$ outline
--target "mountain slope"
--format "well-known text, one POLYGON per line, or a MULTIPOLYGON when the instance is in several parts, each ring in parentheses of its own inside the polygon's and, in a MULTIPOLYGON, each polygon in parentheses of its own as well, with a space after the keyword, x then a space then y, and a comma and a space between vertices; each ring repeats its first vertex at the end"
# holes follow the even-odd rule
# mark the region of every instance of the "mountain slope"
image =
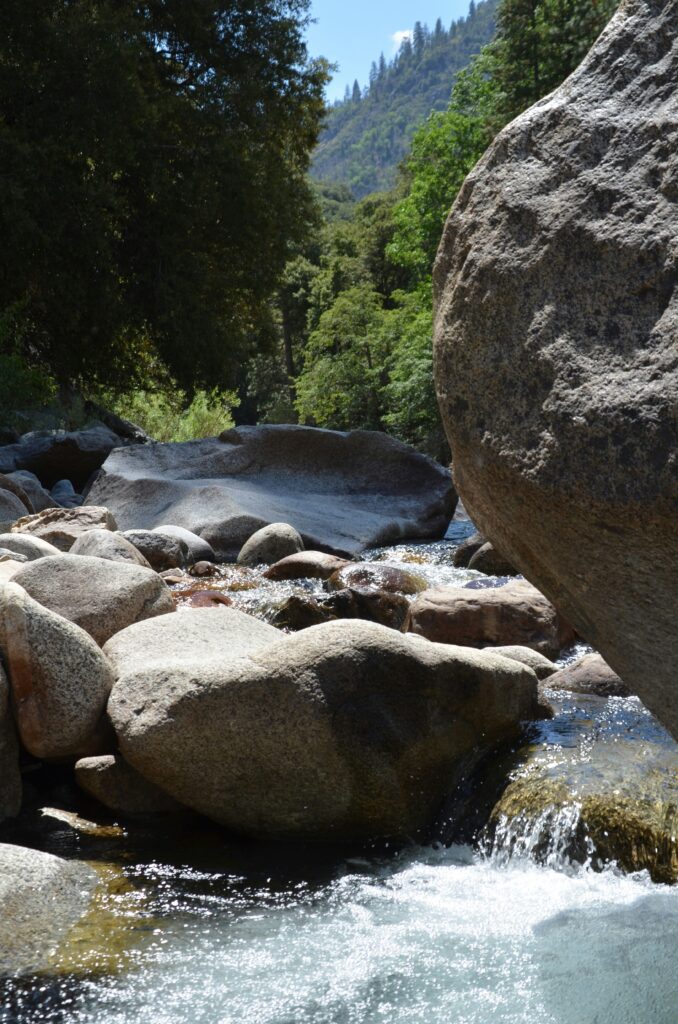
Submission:
POLYGON ((330 109, 324 131, 314 157, 312 172, 314 178, 349 185, 357 197, 392 186, 395 181, 397 166, 406 154, 414 131, 432 110, 446 110, 455 76, 493 35, 497 0, 484 0, 476 5, 472 0, 468 16, 453 23, 448 32, 439 20, 432 32, 417 22, 411 39, 404 41, 396 58, 389 64, 381 57, 379 64, 373 64, 369 86, 362 91, 356 82, 352 95, 330 109))

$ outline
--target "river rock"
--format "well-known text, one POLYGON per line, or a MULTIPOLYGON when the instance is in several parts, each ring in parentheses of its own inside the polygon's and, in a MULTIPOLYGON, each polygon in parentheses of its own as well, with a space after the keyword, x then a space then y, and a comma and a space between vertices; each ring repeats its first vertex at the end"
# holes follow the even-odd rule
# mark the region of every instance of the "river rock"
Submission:
POLYGON ((21 587, 11 583, 0 585, 0 650, 8 670, 15 716, 20 738, 25 748, 37 758, 58 759, 98 752, 101 735, 101 722, 114 678, 112 668, 98 647, 85 631, 31 599, 21 587))
POLYGON ((303 551, 304 545, 302 538, 295 528, 286 523, 273 523, 255 532, 245 543, 238 554, 237 563, 253 567, 260 564, 272 564, 287 556, 303 551))
POLYGON ((453 556, 453 564, 457 567, 467 568, 473 556, 487 543, 485 539, 481 534, 476 532, 461 543, 456 549, 453 556))
POLYGON ((272 623, 280 628, 296 631, 339 619, 362 619, 400 630, 406 621, 410 602, 401 594, 367 588, 356 587, 343 589, 322 598, 300 595, 292 595, 276 610, 272 623))
POLYGON ((418 596, 412 603, 406 629, 435 642, 477 647, 516 646, 529 647, 548 657, 556 654, 574 640, 574 632, 561 618, 547 598, 526 581, 516 581, 497 588, 473 590, 467 588, 443 586, 428 590, 418 596))
POLYGON ((586 693, 604 697, 627 697, 631 695, 630 689, 613 671, 599 654, 593 653, 585 656, 578 661, 562 669, 548 679, 548 687, 576 693, 586 693))
POLYGON ((14 581, 24 588, 36 601, 84 629, 99 645, 103 645, 110 637, 133 623, 175 611, 171 592, 164 582, 153 570, 132 564, 88 556, 63 554, 58 556, 45 558, 26 564, 14 577, 14 581))
POLYGON ((0 534, 0 547, 13 552, 18 555, 24 556, 27 560, 31 561, 47 556, 60 554, 59 549, 45 540, 27 534, 13 533, 0 534))
MULTIPOLYGON (((527 668, 492 654, 437 645, 366 622, 333 622, 282 638, 236 660, 224 656, 197 665, 182 654, 179 661, 160 652, 152 665, 127 656, 127 670, 116 680, 108 708, 124 757, 145 777, 188 806, 241 833, 266 838, 365 839, 390 835, 407 835, 429 824, 463 759, 519 731, 519 722, 532 714, 536 698, 536 676, 527 668)), ((227 610, 195 613, 217 618, 235 613, 227 610)))
POLYGON ((6 529, 13 526, 16 521, 22 519, 26 514, 26 506, 14 492, 6 489, 0 488, 0 529, 6 529))
POLYGON ((0 473, 0 490, 8 491, 14 494, 21 502, 26 512, 32 514, 36 511, 26 491, 20 482, 16 480, 14 474, 8 475, 0 473))
POLYGON ((88 910, 99 883, 98 877, 94 870, 79 861, 62 859, 43 852, 7 844, 0 844, 0 918, 4 924, 0 932, 0 976, 35 973, 47 967, 56 947, 67 938, 69 931, 88 910))
POLYGON ((676 289, 678 108, 674 100, 678 73, 676 3, 659 0, 627 0, 578 69, 553 93, 505 127, 467 180, 449 217, 436 266, 435 376, 446 429, 455 457, 455 478, 472 519, 493 543, 554 602, 627 684, 677 735, 678 479, 678 305, 676 289))
POLYGON ((154 444, 120 450, 109 457, 87 500, 108 505, 124 530, 171 522, 199 534, 213 546, 218 560, 232 561, 253 532, 273 522, 292 523, 302 536, 305 546, 350 556, 368 546, 387 543, 406 537, 442 537, 457 503, 448 471, 405 445, 381 433, 362 431, 343 433, 300 426, 266 425, 254 427, 239 427, 214 438, 175 444, 154 444))
POLYGON ((154 528, 152 532, 177 541, 185 546, 188 552, 187 563, 193 564, 202 561, 214 562, 217 560, 215 552, 211 545, 201 537, 191 531, 178 526, 163 525, 154 528))
POLYGON ((481 546, 471 557, 468 564, 468 568, 488 575, 501 577, 514 576, 518 575, 518 571, 514 567, 493 545, 488 542, 481 546))
POLYGON ((130 530, 122 534, 145 558, 152 568, 158 572, 162 572, 178 568, 182 568, 188 559, 188 548, 184 541, 154 531, 140 530, 130 530))
POLYGON ((0 662, 0 823, 5 819, 14 817, 19 813, 22 796, 22 786, 19 765, 19 750, 14 721, 10 705, 10 689, 8 679, 0 662))
POLYGON ((22 568, 25 563, 23 560, 15 559, 0 560, 0 582, 7 582, 11 581, 16 573, 22 568))
POLYGON ((8 473, 17 470, 28 470, 37 475, 42 484, 50 488, 64 478, 70 480, 78 487, 82 487, 96 470, 100 468, 111 451, 122 444, 121 439, 102 424, 93 424, 85 429, 73 432, 55 431, 36 431, 23 435, 18 443, 0 449, 0 472, 8 473))
POLYGON ((336 572, 351 563, 347 560, 327 553, 315 551, 302 551, 284 558, 269 567, 264 573, 265 578, 276 581, 309 578, 315 578, 326 580, 336 572))
POLYGON ((111 662, 117 678, 137 670, 150 671, 170 665, 172 669, 190 669, 192 665, 198 673, 215 664, 220 665, 226 661, 235 660, 278 641, 282 634, 273 626, 233 608, 184 610, 176 615, 152 619, 132 625, 118 633, 105 644, 104 652, 111 662))
POLYGON ((60 505, 60 501, 55 501, 53 497, 41 484, 36 474, 22 470, 13 472, 7 475, 11 479, 20 485, 29 499, 32 507, 29 511, 35 513, 60 505))
POLYGON ((115 812, 130 816, 171 815, 185 813, 186 809, 171 797, 145 779, 137 772, 119 755, 112 754, 80 759, 75 766, 75 779, 81 789, 115 812))
POLYGON ((84 500, 83 496, 76 492, 70 480, 59 480, 51 489, 51 494, 56 504, 66 508, 72 508, 79 507, 83 504, 84 500))
POLYGON ((116 531, 117 525, 109 510, 103 507, 86 506, 72 509, 53 508, 33 515, 20 518, 12 527, 12 532, 21 534, 25 533, 51 543, 61 551, 68 552, 81 534, 97 529, 116 531))
POLYGON ((493 652, 503 657, 520 662, 533 670, 540 681, 553 676, 559 672, 559 666, 535 650, 524 646, 507 646, 489 647, 483 648, 489 652, 493 652))
POLYGON ((394 567, 373 562, 350 563, 335 573, 328 581, 329 588, 333 590, 340 590, 346 588, 372 588, 392 593, 400 593, 412 595, 426 590, 427 585, 426 581, 412 573, 394 567))
POLYGON ((88 555, 118 562, 125 562, 151 568, 148 562, 141 552, 121 534, 106 530, 96 529, 85 532, 78 537, 70 549, 71 555, 88 555))

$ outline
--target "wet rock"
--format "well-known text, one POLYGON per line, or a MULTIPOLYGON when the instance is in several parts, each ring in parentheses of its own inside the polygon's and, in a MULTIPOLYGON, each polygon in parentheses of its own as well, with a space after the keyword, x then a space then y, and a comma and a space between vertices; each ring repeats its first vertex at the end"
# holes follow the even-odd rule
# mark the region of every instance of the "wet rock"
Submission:
POLYGON ((149 620, 135 624, 117 634, 105 645, 104 652, 113 665, 117 679, 138 670, 149 671, 165 667, 172 672, 194 667, 197 673, 213 665, 240 658, 279 640, 281 633, 272 626, 232 608, 186 610, 179 614, 149 620))
POLYGON ((456 548, 453 558, 453 564, 457 567, 468 567, 472 557, 486 544, 486 540, 481 534, 476 532, 465 540, 456 548))
POLYGON ((416 594, 426 590, 427 584, 425 580, 413 574, 395 567, 372 562, 350 563, 331 576, 328 582, 329 588, 333 590, 341 590, 345 588, 372 588, 391 593, 416 594))
POLYGON ((75 778, 79 787, 111 810, 129 816, 168 815, 185 814, 188 810, 157 787, 150 783, 137 772, 119 755, 110 755, 80 759, 75 766, 75 778))
POLYGON ((504 577, 517 576, 518 572, 507 558, 501 555, 491 543, 485 543, 472 556, 468 564, 468 568, 493 576, 504 577))
POLYGON ((275 563, 286 557, 303 551, 304 545, 302 538, 293 527, 286 523, 273 523, 255 532, 245 543, 238 554, 237 564, 253 567, 260 564, 270 564, 275 563))
POLYGON ((28 752, 39 758, 58 759, 98 752, 102 735, 101 722, 113 681, 112 668, 96 644, 82 629, 32 600, 20 586, 10 583, 0 585, 0 650, 9 675, 15 719, 21 740, 28 752))
MULTIPOLYGON (((367 622, 333 622, 282 638, 235 660, 223 654, 197 665, 182 654, 182 665, 158 652, 153 664, 143 664, 135 651, 115 684, 108 708, 124 757, 146 778, 196 810, 241 833, 268 838, 363 839, 392 835, 408 835, 429 823, 465 757, 519 731, 519 722, 532 714, 536 699, 536 676, 526 667, 487 653, 439 646, 367 622)), ((220 612, 185 613, 220 618, 236 613, 227 609, 220 612)))
POLYGON ((66 937, 73 926, 89 909, 99 883, 97 874, 89 867, 77 861, 68 861, 48 854, 18 846, 0 844, 0 917, 4 924, 0 932, 0 976, 34 973, 46 967, 56 948, 66 937))
POLYGON ((326 603, 315 598, 299 595, 291 595, 275 612, 272 619, 273 625, 281 629, 287 629, 296 632, 326 622, 332 621, 340 617, 338 613, 328 607, 326 603))
POLYGON ((14 721, 10 705, 10 691, 8 679, 0 662, 0 823, 5 819, 15 817, 20 811, 22 795, 22 786, 19 765, 19 750, 14 721))
POLYGON ((436 265, 435 377, 447 434, 455 456, 455 479, 473 520, 513 563, 543 591, 654 713, 678 735, 675 610, 678 605, 677 455, 678 447, 678 307, 674 256, 678 245, 675 155, 678 142, 676 4, 633 0, 623 5, 581 65, 560 88, 505 127, 466 181, 448 220, 436 265))
POLYGON ((54 500, 53 496, 42 486, 37 476, 31 472, 22 470, 9 473, 8 477, 16 482, 23 489, 29 500, 32 507, 27 511, 34 513, 41 512, 48 508, 52 508, 61 503, 54 500))
POLYGON ((81 627, 101 646, 112 636, 135 622, 175 611, 171 592, 165 583, 153 570, 140 566, 81 555, 64 554, 38 560, 25 565, 14 577, 14 581, 24 588, 34 600, 81 627))
POLYGON ((82 430, 69 433, 62 431, 36 431, 23 435, 17 444, 0 448, 0 472, 11 472, 15 470, 28 470, 35 474, 44 485, 50 488, 63 478, 73 481, 77 487, 82 487, 96 470, 100 468, 112 450, 122 445, 121 439, 102 424, 95 424, 82 430))
POLYGON ((566 667, 550 677, 548 681, 548 687, 576 693, 584 693, 593 694, 603 697, 627 697, 631 695, 630 689, 613 671, 599 654, 593 653, 585 656, 575 663, 566 667))
POLYGON ((269 567, 264 573, 265 578, 276 581, 309 578, 314 578, 326 580, 336 572, 351 564, 348 560, 327 553, 315 551, 301 551, 284 558, 269 567))
POLYGON ((179 596, 182 604, 187 604, 191 607, 196 608, 209 608, 221 606, 230 607, 233 603, 232 599, 225 595, 215 590, 196 590, 181 593, 179 596))
POLYGON ((548 657, 556 654, 574 640, 574 632, 561 618, 551 603, 527 581, 515 581, 500 587, 480 590, 446 586, 430 589, 419 595, 412 604, 406 629, 435 642, 477 647, 514 646, 529 647, 548 657))
POLYGON ((145 530, 130 530, 122 534, 145 558, 153 569, 159 572, 175 569, 182 568, 189 559, 189 549, 185 542, 177 538, 157 532, 145 530))
POLYGON ((119 533, 114 533, 109 530, 100 530, 94 529, 80 535, 70 549, 71 555, 80 555, 91 556, 117 562, 125 562, 151 568, 148 562, 139 550, 119 533))
POLYGON ((341 555, 352 555, 363 548, 408 536, 443 537, 457 501, 446 469, 382 433, 360 431, 345 433, 297 426, 264 425, 227 430, 219 439, 207 439, 178 444, 157 444, 119 450, 109 458, 88 499, 109 505, 123 529, 149 528, 168 520, 197 533, 211 543, 219 561, 232 561, 253 532, 273 522, 293 523, 308 548, 328 550, 341 555))
POLYGON ((219 576, 219 569, 214 563, 207 561, 200 561, 191 566, 188 571, 190 576, 198 578, 210 578, 219 576))
POLYGON ((532 669, 539 680, 543 680, 553 676, 559 672, 559 666, 529 647, 509 645, 509 646, 488 647, 484 649, 499 655, 519 662, 532 669))
POLYGON ((407 618, 410 606, 409 601, 400 593, 394 593, 384 590, 376 590, 369 587, 350 587, 336 592, 322 602, 322 607, 332 613, 332 617, 337 619, 356 618, 377 623, 398 630, 402 629, 407 618))
POLYGON ((58 508, 49 509, 31 516, 21 517, 12 527, 12 533, 27 534, 49 542, 61 551, 67 552, 82 534, 97 529, 117 531, 117 523, 107 508, 92 506, 85 506, 81 508, 66 509, 58 508))
POLYGON ((201 537, 187 529, 178 526, 164 525, 153 528, 152 532, 179 542, 185 546, 188 552, 187 561, 192 564, 202 561, 215 562, 216 558, 215 552, 211 545, 201 537))

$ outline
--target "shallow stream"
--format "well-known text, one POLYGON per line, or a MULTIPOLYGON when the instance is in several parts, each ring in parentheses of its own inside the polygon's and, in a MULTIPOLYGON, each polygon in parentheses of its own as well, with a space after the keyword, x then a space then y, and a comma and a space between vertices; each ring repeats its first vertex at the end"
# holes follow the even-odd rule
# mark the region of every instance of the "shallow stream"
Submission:
MULTIPOLYGON (((119 838, 86 836, 57 824, 41 842, 51 852, 109 864, 125 878, 48 973, 5 983, 0 1022, 14 1024, 378 1024, 678 1024, 678 889, 653 884, 646 875, 624 876, 613 865, 602 871, 570 861, 565 840, 576 823, 563 814, 553 825, 554 841, 536 863, 536 835, 497 835, 494 844, 355 849, 236 842, 208 823, 157 833, 126 825, 119 838)), ((678 755, 677 747, 636 700, 562 697, 556 698, 556 718, 533 726, 528 743, 549 772, 576 780, 598 773, 618 787, 634 787, 634 773, 653 771, 678 755)), ((467 524, 459 524, 448 543, 389 550, 387 562, 424 571, 429 582, 467 582, 480 576, 451 566, 451 552, 467 524)), ((242 601, 263 601, 261 586, 242 592, 242 601)))

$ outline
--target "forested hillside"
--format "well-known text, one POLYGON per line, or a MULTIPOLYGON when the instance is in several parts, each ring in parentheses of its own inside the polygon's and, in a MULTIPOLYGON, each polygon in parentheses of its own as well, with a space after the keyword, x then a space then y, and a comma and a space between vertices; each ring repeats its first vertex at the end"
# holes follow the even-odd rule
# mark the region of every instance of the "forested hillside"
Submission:
POLYGON ((448 103, 454 78, 492 37, 497 0, 482 0, 477 4, 471 0, 468 17, 454 21, 449 28, 439 18, 433 30, 417 22, 411 39, 406 38, 395 58, 389 64, 382 53, 378 62, 373 63, 368 85, 363 89, 357 81, 345 98, 331 109, 314 158, 312 172, 316 179, 348 184, 358 198, 377 190, 393 187, 398 165, 407 153, 414 131, 432 110, 444 110, 448 103))

